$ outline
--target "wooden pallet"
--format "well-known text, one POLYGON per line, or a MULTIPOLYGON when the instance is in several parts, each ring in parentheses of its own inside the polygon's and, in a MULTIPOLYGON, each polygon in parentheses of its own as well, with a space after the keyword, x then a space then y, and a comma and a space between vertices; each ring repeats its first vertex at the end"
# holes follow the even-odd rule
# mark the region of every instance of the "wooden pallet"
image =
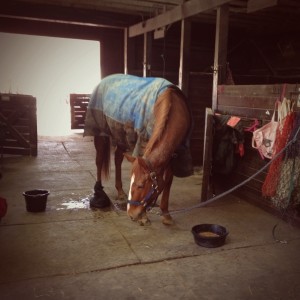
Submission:
POLYGON ((12 94, 0 94, 0 150, 2 154, 26 155, 37 156, 37 127, 36 104, 36 98, 30 95, 12 94))
POLYGON ((85 118, 88 102, 89 104, 90 98, 90 94, 70 94, 71 117, 71 129, 83 129, 84 127, 85 118))

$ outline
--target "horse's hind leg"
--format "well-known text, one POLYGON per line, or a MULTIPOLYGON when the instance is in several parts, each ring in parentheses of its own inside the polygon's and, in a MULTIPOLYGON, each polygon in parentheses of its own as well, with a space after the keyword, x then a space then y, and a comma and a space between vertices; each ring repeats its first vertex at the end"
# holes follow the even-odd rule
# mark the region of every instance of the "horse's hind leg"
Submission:
POLYGON ((90 200, 90 207, 93 208, 104 208, 109 206, 110 204, 110 200, 109 198, 103 190, 102 181, 102 169, 105 164, 105 159, 107 159, 107 155, 111 154, 106 152, 109 151, 109 147, 107 145, 110 141, 109 142, 109 138, 101 136, 95 136, 94 139, 94 144, 96 151, 96 158, 97 176, 97 180, 94 187, 94 194, 93 196, 90 200))
POLYGON ((122 176, 121 167, 124 157, 123 152, 124 154, 124 150, 121 148, 117 146, 115 152, 115 186, 117 190, 117 195, 116 199, 119 200, 126 200, 127 198, 127 196, 122 187, 122 176))

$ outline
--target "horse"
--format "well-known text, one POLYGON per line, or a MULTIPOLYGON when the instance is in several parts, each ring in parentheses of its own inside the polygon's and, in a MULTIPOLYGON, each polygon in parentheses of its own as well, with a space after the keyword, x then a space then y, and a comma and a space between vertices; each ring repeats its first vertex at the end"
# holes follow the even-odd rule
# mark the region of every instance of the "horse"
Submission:
POLYGON ((173 225, 173 220, 168 210, 170 191, 173 180, 174 172, 180 177, 190 176, 193 172, 189 147, 189 137, 191 129, 192 120, 186 97, 179 88, 165 79, 152 77, 142 77, 120 74, 115 74, 102 79, 93 92, 87 109, 84 132, 84 136, 89 135, 94 136, 94 144, 96 151, 96 158, 97 176, 94 188, 94 194, 90 201, 90 208, 103 208, 110 205, 110 199, 104 191, 102 184, 102 178, 108 179, 110 167, 110 148, 111 144, 115 146, 114 156, 115 170, 115 187, 117 191, 117 199, 127 201, 127 213, 131 220, 136 221, 142 225, 151 224, 146 212, 155 205, 158 197, 162 193, 160 204, 162 223, 166 225, 173 225), (132 163, 130 184, 128 196, 123 190, 121 168, 124 157, 132 163), (180 172, 173 167, 178 164, 180 172), (183 158, 174 164, 179 157, 183 158))

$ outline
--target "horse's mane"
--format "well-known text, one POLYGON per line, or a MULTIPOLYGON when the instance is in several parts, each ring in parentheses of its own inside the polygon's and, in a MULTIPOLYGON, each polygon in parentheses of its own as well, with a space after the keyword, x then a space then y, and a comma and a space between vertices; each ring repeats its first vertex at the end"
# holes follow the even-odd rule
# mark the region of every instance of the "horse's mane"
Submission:
POLYGON ((166 91, 159 96, 154 106, 154 118, 155 120, 153 132, 150 139, 145 148, 144 155, 148 155, 152 150, 154 146, 155 146, 162 136, 164 132, 167 122, 169 114, 171 107, 171 94, 170 96, 171 91, 172 90, 168 89, 166 91))

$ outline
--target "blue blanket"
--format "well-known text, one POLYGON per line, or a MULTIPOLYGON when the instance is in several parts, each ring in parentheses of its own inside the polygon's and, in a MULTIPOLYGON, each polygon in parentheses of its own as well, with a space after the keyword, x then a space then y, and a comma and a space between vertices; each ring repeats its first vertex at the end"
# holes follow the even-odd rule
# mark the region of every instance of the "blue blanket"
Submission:
POLYGON ((84 135, 104 135, 112 137, 114 144, 118 144, 125 148, 135 148, 134 155, 140 155, 141 138, 145 143, 151 135, 154 122, 153 117, 153 108, 156 101, 160 94, 164 92, 167 88, 175 85, 170 82, 162 78, 145 77, 146 78, 129 75, 119 74, 106 77, 102 80, 93 92, 88 107, 85 124, 85 130, 84 135))
POLYGON ((161 78, 155 78, 149 77, 145 78, 129 75, 117 74, 106 77, 102 80, 93 92, 88 108, 91 109, 97 109, 104 112, 105 115, 123 124, 129 121, 134 121, 134 130, 142 130, 145 125, 150 119, 153 107, 158 97, 165 89, 173 84, 166 80, 161 78))

